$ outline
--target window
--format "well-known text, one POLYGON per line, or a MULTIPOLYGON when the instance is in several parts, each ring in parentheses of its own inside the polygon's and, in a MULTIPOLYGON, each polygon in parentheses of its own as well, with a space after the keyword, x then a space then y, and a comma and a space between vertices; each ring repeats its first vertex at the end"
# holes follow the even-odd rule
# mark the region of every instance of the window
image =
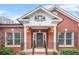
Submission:
POLYGON ((35 21, 40 22, 46 21, 45 20, 45 16, 41 15, 37 15, 36 17, 35 15, 35 21))
POLYGON ((6 45, 9 45, 7 46, 12 45, 10 46, 20 45, 21 36, 20 38, 21 34, 20 32, 6 32, 6 45))
POLYGON ((69 47, 68 46, 70 47, 74 45, 74 32, 58 32, 58 36, 57 37, 59 41, 59 46, 67 47, 65 46, 69 47))
POLYGON ((15 42, 14 43, 15 45, 19 45, 20 43, 20 33, 19 32, 15 32, 14 35, 15 39, 14 40, 15 42))
POLYGON ((71 45, 72 36, 72 32, 67 32, 66 35, 66 45, 71 45))
POLYGON ((59 33, 58 37, 59 35, 59 44, 63 45, 64 43, 64 33, 62 32, 63 33, 59 33))
POLYGON ((12 40, 13 36, 12 38, 12 34, 13 33, 9 32, 7 34, 7 45, 13 45, 13 38, 12 40))

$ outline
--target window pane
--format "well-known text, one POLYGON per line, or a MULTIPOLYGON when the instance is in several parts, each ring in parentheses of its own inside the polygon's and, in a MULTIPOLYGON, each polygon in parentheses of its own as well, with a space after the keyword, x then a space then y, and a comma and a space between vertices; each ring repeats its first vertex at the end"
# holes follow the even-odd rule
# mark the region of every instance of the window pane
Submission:
POLYGON ((60 45, 64 45, 64 39, 59 39, 59 43, 60 45))
POLYGON ((20 38, 20 33, 15 33, 15 38, 20 38))
POLYGON ((66 45, 71 45, 72 37, 72 32, 67 32, 66 35, 66 45))
POLYGON ((66 45, 71 45, 71 39, 66 39, 66 45))
POLYGON ((12 39, 12 33, 11 32, 7 32, 7 39, 12 39))
POLYGON ((13 40, 8 39, 7 41, 7 45, 13 45, 13 40))
POLYGON ((60 38, 64 38, 64 32, 60 32, 62 33, 59 33, 58 37, 60 38))
POLYGON ((71 38, 72 34, 72 32, 67 32, 66 34, 66 38, 71 38))
POLYGON ((13 40, 12 37, 13 39, 12 34, 11 32, 7 32, 7 45, 13 45, 13 40))
POLYGON ((15 45, 19 45, 20 44, 20 40, 21 39, 17 38, 15 40, 15 45))
POLYGON ((15 45, 19 45, 20 43, 20 34, 21 33, 17 32, 13 35, 15 35, 15 37, 14 41, 15 45))
POLYGON ((59 32, 58 35, 59 44, 62 45, 64 45, 64 32, 59 32))

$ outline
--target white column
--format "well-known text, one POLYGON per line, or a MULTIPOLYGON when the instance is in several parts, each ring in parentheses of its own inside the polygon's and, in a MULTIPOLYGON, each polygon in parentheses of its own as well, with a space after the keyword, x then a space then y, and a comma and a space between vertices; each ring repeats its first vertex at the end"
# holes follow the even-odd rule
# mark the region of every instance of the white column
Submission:
POLYGON ((25 53, 27 49, 27 29, 25 25, 24 27, 24 49, 25 53))
POLYGON ((54 26, 54 50, 56 50, 56 26, 54 26))

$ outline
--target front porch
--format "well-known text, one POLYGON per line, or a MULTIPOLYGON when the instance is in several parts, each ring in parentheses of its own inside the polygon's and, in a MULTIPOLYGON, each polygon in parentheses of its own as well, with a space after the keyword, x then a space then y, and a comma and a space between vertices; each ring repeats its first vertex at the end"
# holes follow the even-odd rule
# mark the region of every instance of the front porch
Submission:
POLYGON ((38 53, 38 54, 44 53, 44 54, 52 53, 52 52, 57 52, 57 49, 56 49, 56 27, 51 27, 50 29, 49 27, 45 27, 45 28, 44 27, 36 27, 36 28, 35 27, 30 27, 30 28, 29 27, 27 28, 25 26, 26 29, 24 33, 24 49, 23 52, 30 53, 30 54, 37 54, 38 53), (25 41, 25 40, 27 40, 25 41), (25 42, 27 42, 25 43, 25 42), (25 37, 26 36, 26 37, 25 37))

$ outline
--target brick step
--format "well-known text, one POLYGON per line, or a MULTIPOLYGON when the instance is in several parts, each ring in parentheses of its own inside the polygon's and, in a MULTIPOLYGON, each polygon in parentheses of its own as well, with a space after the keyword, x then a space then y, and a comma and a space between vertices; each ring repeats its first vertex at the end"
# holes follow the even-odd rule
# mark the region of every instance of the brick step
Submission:
MULTIPOLYGON (((34 55, 46 55, 46 52, 34 52, 34 55)), ((47 55, 53 55, 53 53, 52 52, 48 52, 47 55)), ((28 55, 32 55, 32 52, 28 52, 28 55)))
POLYGON ((34 55, 46 55, 46 53, 44 52, 34 52, 34 55))

